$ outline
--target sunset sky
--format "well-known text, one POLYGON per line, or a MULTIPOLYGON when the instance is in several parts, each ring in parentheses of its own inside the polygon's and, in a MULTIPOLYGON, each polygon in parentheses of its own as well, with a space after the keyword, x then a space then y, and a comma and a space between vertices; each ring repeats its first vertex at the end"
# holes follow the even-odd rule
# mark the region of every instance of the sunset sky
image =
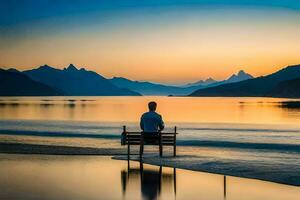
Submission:
POLYGON ((287 65, 300 64, 300 0, 177 0, 164 0, 160 1, 140 0, 85 1, 79 0, 0 0, 0 66, 7 68, 13 67, 21 70, 35 67, 46 64, 62 69, 70 63, 93 70, 107 77, 122 76, 136 80, 145 80, 173 84, 191 82, 210 77, 217 79, 223 79, 242 69, 255 76, 259 76, 273 72, 287 65))

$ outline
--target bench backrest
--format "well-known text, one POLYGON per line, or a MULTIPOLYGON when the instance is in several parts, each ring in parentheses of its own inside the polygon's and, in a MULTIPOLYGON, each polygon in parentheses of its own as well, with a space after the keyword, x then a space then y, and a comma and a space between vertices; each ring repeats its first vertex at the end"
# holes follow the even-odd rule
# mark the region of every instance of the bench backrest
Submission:
POLYGON ((136 132, 132 132, 126 131, 126 126, 123 126, 123 130, 122 137, 125 137, 123 145, 140 145, 143 138, 144 144, 145 145, 157 145, 161 142, 162 145, 167 146, 172 146, 176 144, 176 140, 177 130, 176 126, 174 129, 174 132, 166 132, 152 133, 136 132))

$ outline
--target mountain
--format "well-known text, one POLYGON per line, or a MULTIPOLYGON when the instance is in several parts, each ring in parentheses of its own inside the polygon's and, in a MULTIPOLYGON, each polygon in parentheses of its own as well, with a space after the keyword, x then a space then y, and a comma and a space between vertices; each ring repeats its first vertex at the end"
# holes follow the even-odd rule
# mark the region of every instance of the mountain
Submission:
POLYGON ((0 69, 0 96, 56 96, 63 95, 63 93, 44 84, 33 80, 27 76, 18 71, 14 69, 6 70, 0 69))
POLYGON ((231 83, 243 81, 245 80, 254 78, 253 76, 247 73, 242 70, 240 70, 237 74, 233 74, 233 75, 223 82, 224 83, 231 83))
POLYGON ((234 74, 229 77, 229 78, 222 81, 217 81, 211 78, 206 79, 205 81, 201 80, 194 83, 190 83, 184 86, 184 87, 195 86, 202 86, 202 88, 204 88, 216 86, 225 84, 230 83, 238 82, 243 81, 245 80, 254 78, 253 76, 247 73, 243 70, 241 70, 236 74, 234 74))
POLYGON ((254 78, 253 76, 247 73, 242 70, 241 70, 236 74, 231 75, 229 78, 228 78, 222 81, 218 81, 214 83, 207 85, 207 87, 212 87, 221 85, 229 83, 233 83, 242 81, 254 78))
POLYGON ((202 86, 206 86, 217 82, 219 81, 217 81, 212 78, 209 78, 205 80, 201 80, 193 83, 189 83, 183 86, 184 87, 197 86, 201 85, 202 86))
POLYGON ((294 66, 289 66, 272 74, 265 76, 246 80, 238 82, 233 83, 229 83, 213 87, 208 88, 200 89, 190 94, 189 96, 269 96, 269 94, 280 82, 298 78, 300 78, 300 65, 296 65, 294 66))
POLYGON ((217 81, 211 78, 209 78, 203 81, 203 80, 198 81, 194 83, 187 84, 182 86, 171 86, 160 84, 149 82, 134 81, 132 80, 121 77, 115 77, 111 79, 110 78, 111 84, 112 83, 118 87, 126 88, 140 93, 143 95, 187 95, 191 93, 196 90, 200 89, 228 83, 233 82, 235 82, 248 79, 253 78, 250 74, 248 74, 241 70, 241 71, 236 74, 234 74, 230 77, 227 79, 223 81, 217 81))
POLYGON ((202 86, 179 87, 173 86, 169 86, 161 84, 154 83, 148 82, 135 81, 131 80, 121 77, 115 77, 111 79, 110 78, 111 83, 117 86, 118 87, 126 88, 137 92, 142 94, 143 95, 165 95, 163 96, 172 95, 186 95, 202 87, 202 86))
POLYGON ((92 71, 88 71, 83 68, 77 69, 72 63, 68 67, 63 69, 64 70, 54 68, 47 65, 42 66, 36 69, 29 70, 22 72, 34 80, 37 81, 64 92, 64 94, 72 96, 140 96, 140 94, 136 92, 127 89, 123 89, 115 86, 108 80, 102 76, 92 71))
POLYGON ((291 98, 300 98, 300 78, 296 78, 291 80, 283 81, 276 85, 267 95, 268 96, 276 97, 291 98))

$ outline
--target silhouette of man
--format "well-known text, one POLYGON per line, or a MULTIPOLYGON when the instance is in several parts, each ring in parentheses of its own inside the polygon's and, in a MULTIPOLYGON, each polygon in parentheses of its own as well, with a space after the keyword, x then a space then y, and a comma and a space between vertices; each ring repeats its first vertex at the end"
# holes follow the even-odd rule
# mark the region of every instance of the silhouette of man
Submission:
POLYGON ((162 119, 161 115, 156 112, 157 103, 153 101, 148 103, 149 112, 144 113, 141 117, 140 124, 140 126, 144 133, 158 133, 158 132, 163 130, 164 128, 164 123, 162 119))

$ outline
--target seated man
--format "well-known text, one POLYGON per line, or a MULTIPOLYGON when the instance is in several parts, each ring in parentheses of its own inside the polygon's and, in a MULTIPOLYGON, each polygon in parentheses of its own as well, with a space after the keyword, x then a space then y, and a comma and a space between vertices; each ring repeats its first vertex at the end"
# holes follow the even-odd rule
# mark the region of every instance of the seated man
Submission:
POLYGON ((154 134, 159 132, 163 130, 164 128, 164 123, 162 119, 161 115, 155 112, 157 106, 156 102, 149 102, 148 104, 149 112, 144 113, 141 118, 140 125, 140 126, 144 133, 146 133, 145 136, 148 134, 154 134))

